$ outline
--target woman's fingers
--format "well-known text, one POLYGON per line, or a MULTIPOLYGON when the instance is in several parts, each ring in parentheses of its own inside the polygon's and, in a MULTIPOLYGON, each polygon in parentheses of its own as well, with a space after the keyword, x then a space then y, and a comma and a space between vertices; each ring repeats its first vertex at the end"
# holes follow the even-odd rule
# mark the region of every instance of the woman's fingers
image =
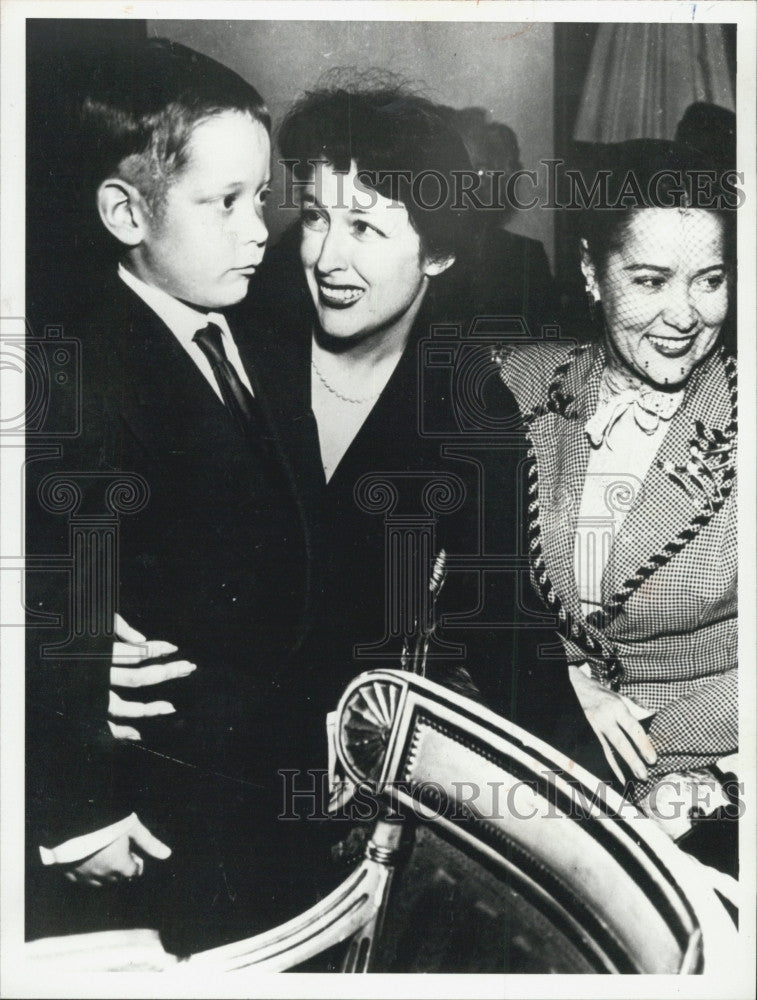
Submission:
POLYGON ((119 641, 114 641, 112 649, 112 663, 117 664, 135 664, 145 660, 159 658, 176 652, 178 647, 166 641, 142 639, 135 643, 119 641))
POLYGON ((125 664, 138 663, 149 658, 158 658, 177 651, 177 647, 171 643, 161 640, 149 640, 125 621, 117 612, 114 617, 114 632, 116 639, 113 644, 112 657, 112 662, 125 664))
MULTIPOLYGON (((124 688, 138 689, 159 684, 188 676, 195 671, 196 665, 184 660, 169 663, 153 664, 142 667, 126 667, 112 666, 110 670, 110 681, 112 686, 124 688)), ((120 720, 163 716, 175 713, 175 706, 166 699, 146 702, 125 700, 111 690, 109 694, 109 715, 120 720)), ((137 741, 141 740, 141 734, 136 728, 109 721, 109 729, 115 739, 137 741)))
POLYGON ((111 734, 115 739, 124 740, 141 741, 141 734, 133 727, 119 725, 109 720, 108 724, 111 734))
POLYGON ((128 701, 121 698, 114 692, 110 690, 108 713, 113 717, 133 719, 171 714, 175 712, 174 706, 169 701, 156 701, 147 703, 128 701))
POLYGON ((114 617, 114 633, 117 637, 127 643, 138 644, 146 642, 146 638, 140 633, 126 622, 120 614, 116 613, 114 617))
POLYGON ((606 733, 606 737, 618 755, 625 761, 632 773, 637 779, 644 780, 648 779, 648 772, 645 764, 635 745, 630 741, 620 725, 616 725, 613 729, 606 733))
POLYGON ((656 763, 657 757, 653 744, 639 722, 629 710, 626 700, 617 694, 605 688, 592 678, 586 676, 579 668, 570 667, 570 678, 580 703, 592 728, 599 739, 604 753, 613 772, 620 782, 625 781, 618 762, 623 761, 637 779, 646 780, 648 776, 647 766, 656 763))
POLYGON ((652 765, 656 763, 657 759, 657 753, 648 735, 638 721, 632 717, 629 712, 627 721, 621 722, 622 727, 632 741, 646 763, 652 765))
POLYGON ((625 780, 615 758, 613 750, 608 741, 600 730, 595 730, 606 759, 618 781, 623 785, 625 780))
POLYGON ((121 687, 136 688, 158 684, 167 681, 185 677, 196 670, 196 665, 185 660, 159 664, 152 664, 142 667, 128 667, 112 666, 110 672, 111 685, 121 687))
POLYGON ((617 762, 618 757, 625 761, 633 775, 640 780, 644 780, 649 776, 644 763, 619 725, 605 727, 593 726, 595 732, 599 740, 606 758, 619 782, 624 784, 626 780, 617 762))

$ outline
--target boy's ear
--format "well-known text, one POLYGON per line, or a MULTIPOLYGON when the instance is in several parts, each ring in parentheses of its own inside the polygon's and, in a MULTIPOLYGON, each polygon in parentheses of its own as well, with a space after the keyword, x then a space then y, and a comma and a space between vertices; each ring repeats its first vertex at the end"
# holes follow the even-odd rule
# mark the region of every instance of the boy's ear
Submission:
POLYGON ((425 274, 429 277, 439 275, 451 267, 455 263, 456 257, 454 254, 445 257, 433 258, 427 259, 424 269, 425 274))
POLYGON ((134 247, 140 244, 148 233, 150 214, 143 197, 136 187, 120 178, 109 178, 100 185, 97 192, 97 204, 100 217, 107 230, 124 245, 134 247))

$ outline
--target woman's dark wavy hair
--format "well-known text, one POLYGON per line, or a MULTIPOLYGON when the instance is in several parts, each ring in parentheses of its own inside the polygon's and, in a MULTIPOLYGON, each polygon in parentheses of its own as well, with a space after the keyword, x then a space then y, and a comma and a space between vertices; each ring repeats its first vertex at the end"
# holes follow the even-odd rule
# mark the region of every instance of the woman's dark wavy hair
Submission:
POLYGON ((110 48, 98 61, 85 85, 80 111, 84 163, 90 187, 95 188, 109 176, 119 176, 135 185, 154 209, 159 204, 169 181, 186 163, 189 140, 196 125, 226 111, 245 112, 271 132, 270 117, 262 98, 255 88, 233 71, 210 57, 162 37, 110 48))
POLYGON ((651 208, 681 209, 694 208, 706 210, 717 216, 723 223, 725 264, 735 267, 735 252, 736 194, 722 165, 686 144, 663 140, 642 139, 629 141, 606 147, 597 164, 597 171, 589 180, 594 182, 602 169, 607 174, 605 203, 584 209, 579 220, 579 236, 585 239, 595 264, 601 273, 611 252, 621 247, 629 224, 638 212, 651 208))
POLYGON ((376 71, 358 72, 338 68, 321 79, 317 88, 307 92, 288 110, 277 135, 280 152, 297 178, 307 176, 313 168, 307 161, 325 160, 337 170, 348 171, 353 160, 365 184, 387 198, 398 198, 405 206, 427 256, 435 260, 454 254, 459 264, 468 261, 475 238, 476 224, 473 211, 454 207, 456 187, 454 173, 473 169, 465 146, 444 108, 417 94, 394 75, 376 71), (438 207, 431 207, 446 184, 448 195, 438 207), (428 188, 420 177, 434 171, 438 179, 428 178, 428 188), (420 198, 414 197, 413 184, 419 184, 420 198))

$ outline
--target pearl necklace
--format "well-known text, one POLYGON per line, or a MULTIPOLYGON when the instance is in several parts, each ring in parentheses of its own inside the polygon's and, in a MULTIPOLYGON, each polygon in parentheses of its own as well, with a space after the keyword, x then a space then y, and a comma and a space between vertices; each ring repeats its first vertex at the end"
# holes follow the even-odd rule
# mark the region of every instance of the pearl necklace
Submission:
POLYGON ((348 396, 342 393, 331 385, 318 367, 314 359, 311 357, 311 365, 321 383, 328 391, 342 401, 352 405, 360 405, 377 399, 380 394, 381 390, 364 397, 357 398, 348 396))
POLYGON ((332 394, 342 401, 352 405, 358 405, 377 400, 383 389, 383 383, 377 391, 360 398, 349 396, 335 388, 327 379, 317 365, 313 351, 311 354, 311 365, 322 385, 332 394))

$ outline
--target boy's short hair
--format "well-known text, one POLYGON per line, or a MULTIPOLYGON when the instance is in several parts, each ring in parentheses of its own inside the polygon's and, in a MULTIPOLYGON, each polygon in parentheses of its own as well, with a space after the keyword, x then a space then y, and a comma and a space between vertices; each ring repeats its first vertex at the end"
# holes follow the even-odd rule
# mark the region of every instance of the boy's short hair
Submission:
POLYGON ((261 96, 254 87, 233 71, 211 58, 180 44, 160 37, 113 49, 98 64, 87 84, 81 107, 84 165, 93 190, 108 177, 117 176, 135 185, 153 210, 159 206, 171 179, 186 164, 188 144, 195 126, 213 116, 228 111, 247 113, 270 133, 270 116, 261 96))

